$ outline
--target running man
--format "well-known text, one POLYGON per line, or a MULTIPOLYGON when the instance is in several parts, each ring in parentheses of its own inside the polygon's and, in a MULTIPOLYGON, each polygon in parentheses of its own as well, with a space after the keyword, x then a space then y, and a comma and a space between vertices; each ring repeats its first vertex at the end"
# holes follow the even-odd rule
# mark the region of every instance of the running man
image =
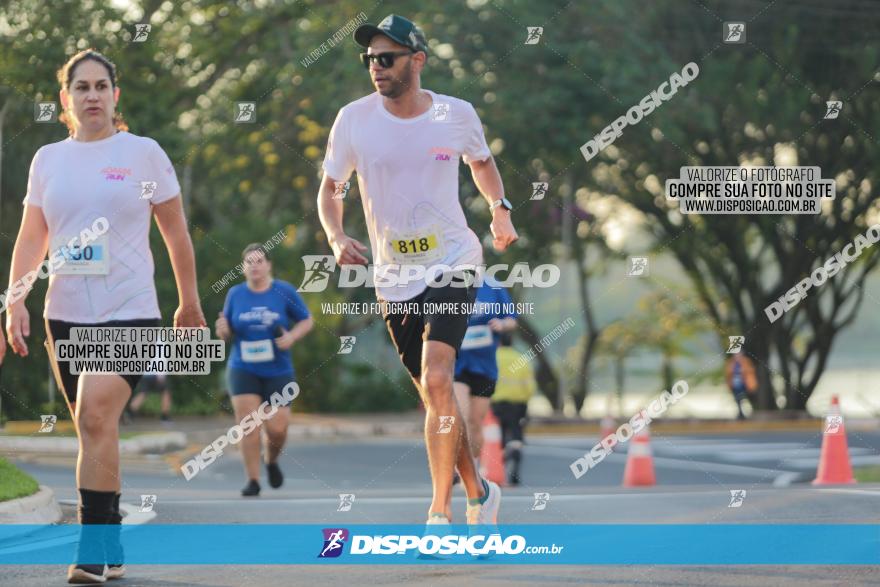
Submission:
MULTIPOLYGON (((70 361, 55 361, 53 341, 69 339, 72 327, 157 327, 161 318, 154 281, 154 266, 149 244, 150 219, 154 216, 169 252, 176 280, 180 304, 174 315, 174 327, 205 327, 197 291, 195 261, 174 167, 156 140, 127 133, 127 126, 114 110, 120 96, 115 65, 92 49, 77 53, 59 70, 60 100, 65 110, 61 120, 69 126, 70 138, 41 147, 32 159, 20 230, 15 244, 10 275, 10 288, 30 272, 38 269, 51 247, 52 268, 44 307, 50 362, 76 425, 79 447, 76 476, 79 499, 78 520, 83 525, 79 551, 95 547, 88 538, 98 526, 113 526, 105 535, 104 564, 73 564, 68 571, 69 583, 101 583, 125 575, 119 538, 120 516, 119 418, 141 376, 100 373, 71 374, 70 361), (99 224, 108 230, 89 245, 83 247, 82 230, 99 224), (142 199, 142 182, 154 183, 152 198, 142 199), (60 254, 66 262, 57 265, 60 254)), ((28 356, 27 338, 30 334, 30 318, 25 305, 26 294, 8 306, 6 326, 12 350, 20 356, 28 356)))
MULTIPOLYGON (((227 385, 233 405, 236 421, 240 422, 263 403, 270 401, 272 393, 281 393, 284 387, 296 379, 289 349, 312 329, 313 321, 303 300, 291 284, 272 277, 272 264, 265 249, 258 243, 247 245, 242 254, 245 283, 233 286, 228 292, 223 310, 214 324, 217 336, 226 340, 234 339, 227 368, 227 385)), ((269 483, 272 488, 280 488, 284 478, 278 462, 286 440, 290 416, 290 405, 279 406, 276 413, 264 423, 266 443, 264 455, 269 483)), ((243 436, 241 446, 247 482, 241 493, 246 497, 257 497, 261 489, 259 482, 261 432, 257 432, 243 436)))
POLYGON ((463 100, 421 89, 420 75, 427 58, 427 44, 423 32, 408 19, 391 14, 378 25, 364 24, 355 31, 354 40, 368 51, 360 56, 377 91, 341 108, 330 133, 318 203, 321 222, 338 264, 368 264, 365 246, 343 230, 343 200, 333 198, 337 182, 345 182, 356 169, 375 268, 376 296, 385 306, 384 318, 393 342, 426 406, 425 435, 434 496, 428 512, 428 524, 449 524, 452 516, 447 503, 456 466, 460 472, 468 499, 466 516, 469 524, 495 524, 501 496, 499 486, 481 479, 470 452, 466 430, 453 394, 454 363, 467 327, 468 313, 406 313, 387 304, 402 301, 421 306, 432 303, 474 303, 473 273, 448 269, 482 264, 481 240, 468 228, 459 199, 458 162, 461 156, 470 167, 475 183, 492 210, 491 230, 496 250, 503 251, 517 239, 501 179, 485 139, 480 121, 472 105, 463 100), (383 284, 381 278, 421 267, 426 276, 395 287, 383 284), (437 266, 446 266, 447 272, 436 271, 437 266))

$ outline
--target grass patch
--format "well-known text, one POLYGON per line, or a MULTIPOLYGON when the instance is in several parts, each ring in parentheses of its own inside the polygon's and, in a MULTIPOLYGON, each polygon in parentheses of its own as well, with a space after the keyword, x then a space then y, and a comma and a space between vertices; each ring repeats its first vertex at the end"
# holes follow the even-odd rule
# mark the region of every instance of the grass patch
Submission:
POLYGON ((873 466, 869 467, 863 467, 854 469, 854 476, 858 482, 875 483, 880 482, 880 466, 873 466))
POLYGON ((38 483, 31 477, 4 459, 0 458, 0 502, 31 495, 38 491, 38 483))

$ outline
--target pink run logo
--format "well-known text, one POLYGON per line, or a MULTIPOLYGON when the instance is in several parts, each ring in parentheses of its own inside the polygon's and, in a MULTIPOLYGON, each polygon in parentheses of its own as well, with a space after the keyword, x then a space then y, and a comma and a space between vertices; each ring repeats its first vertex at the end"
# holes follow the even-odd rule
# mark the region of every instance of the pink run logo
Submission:
POLYGON ((429 154, 434 155, 434 161, 451 161, 455 157, 455 153, 452 149, 440 147, 432 147, 429 154))
POLYGON ((122 181, 126 179, 126 176, 131 175, 131 168, 108 167, 103 168, 100 172, 105 175, 105 179, 108 180, 122 181))

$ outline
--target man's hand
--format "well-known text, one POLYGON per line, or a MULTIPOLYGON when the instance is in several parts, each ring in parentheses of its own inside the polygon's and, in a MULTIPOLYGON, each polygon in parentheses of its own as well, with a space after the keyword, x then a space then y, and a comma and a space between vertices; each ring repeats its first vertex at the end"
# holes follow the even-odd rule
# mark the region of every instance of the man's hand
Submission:
POLYGON ((361 253, 367 251, 367 247, 355 239, 343 234, 336 238, 330 238, 330 244, 332 248, 338 265, 350 265, 354 264, 367 265, 368 261, 361 253))
POLYGON ((206 322, 200 305, 197 302, 196 304, 184 305, 179 306, 175 312, 173 323, 175 328, 179 328, 206 327, 206 322))
POLYGON ((490 227, 493 237, 493 244, 496 251, 503 252, 510 245, 518 239, 518 235, 512 223, 509 211, 500 206, 493 211, 493 218, 490 227))

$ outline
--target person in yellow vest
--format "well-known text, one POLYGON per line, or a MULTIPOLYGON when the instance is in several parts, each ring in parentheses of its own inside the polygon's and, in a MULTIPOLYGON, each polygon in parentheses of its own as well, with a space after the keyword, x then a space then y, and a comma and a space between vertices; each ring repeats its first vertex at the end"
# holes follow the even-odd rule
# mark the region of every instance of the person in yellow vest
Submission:
POLYGON ((530 364, 521 358, 521 354, 512 348, 512 339, 509 333, 501 333, 500 344, 497 352, 498 376, 495 392, 492 397, 492 410, 498 420, 502 433, 502 442, 504 453, 505 468, 510 486, 520 485, 520 469, 528 402, 537 389, 534 374, 530 364))

